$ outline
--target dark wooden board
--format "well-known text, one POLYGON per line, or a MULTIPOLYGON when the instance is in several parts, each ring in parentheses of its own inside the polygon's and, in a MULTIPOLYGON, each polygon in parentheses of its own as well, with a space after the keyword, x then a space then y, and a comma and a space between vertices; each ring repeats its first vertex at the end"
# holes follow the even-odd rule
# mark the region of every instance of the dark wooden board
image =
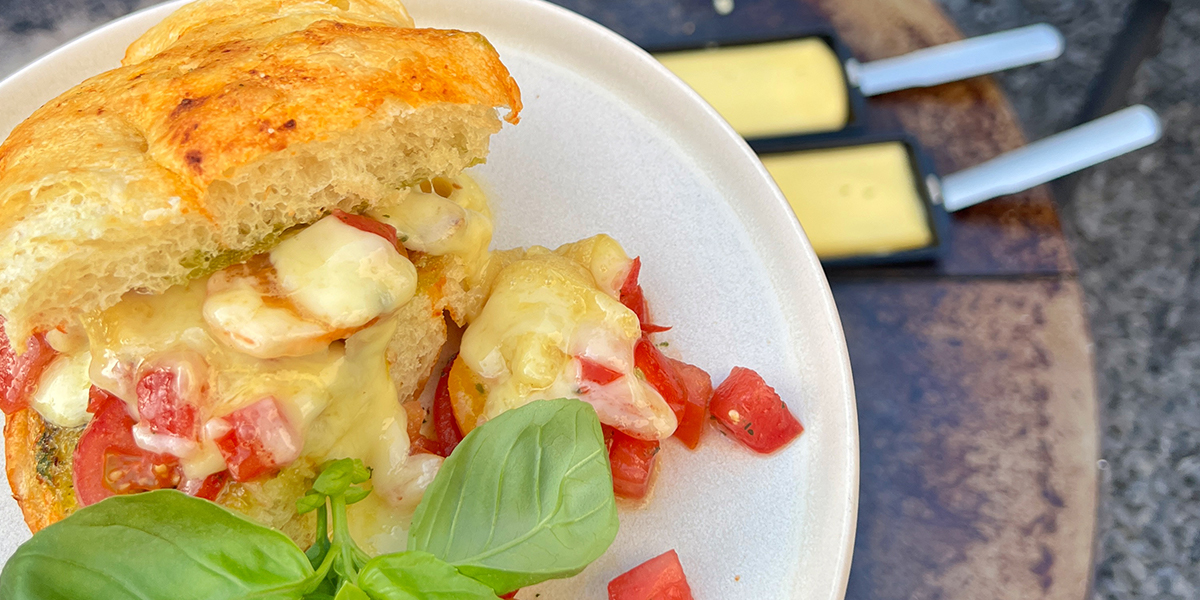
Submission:
POLYGON ((848 598, 882 600, 920 598, 1001 600, 1038 598, 1082 600, 1089 584, 1097 497, 1097 417, 1093 374, 1078 285, 1070 280, 1034 279, 1025 281, 847 280, 832 284, 851 355, 858 403, 861 456, 860 513, 848 598))

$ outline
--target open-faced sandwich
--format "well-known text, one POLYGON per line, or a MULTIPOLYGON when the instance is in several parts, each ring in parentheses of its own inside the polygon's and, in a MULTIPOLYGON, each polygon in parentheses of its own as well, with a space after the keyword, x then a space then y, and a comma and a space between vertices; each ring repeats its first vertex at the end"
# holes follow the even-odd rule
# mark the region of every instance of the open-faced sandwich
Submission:
POLYGON ((28 523, 35 531, 109 495, 170 487, 208 497, 288 533, 300 543, 311 542, 313 525, 296 519, 293 503, 314 477, 314 467, 329 456, 363 458, 375 471, 376 490, 399 496, 413 474, 404 469, 409 446, 401 403, 415 396, 429 377, 446 337, 445 312, 461 323, 479 309, 491 230, 490 212, 479 188, 459 172, 486 159, 489 136, 502 127, 497 107, 515 124, 521 106, 519 90, 489 43, 480 34, 415 28, 401 3, 388 0, 208 0, 186 6, 132 44, 121 67, 88 80, 38 110, 0 146, 0 308, 8 338, 2 345, 7 472, 28 523))
MULTIPOLYGON (((755 372, 738 368, 715 392, 707 372, 662 354, 639 278, 640 262, 605 234, 558 247, 490 251, 492 216, 486 195, 463 170, 486 159, 489 137, 519 117, 521 93, 491 45, 477 33, 417 28, 396 0, 201 0, 182 8, 132 43, 121 67, 88 80, 34 112, 0 147, 0 407, 5 414, 5 468, 34 537, 5 568, 0 591, 37 599, 50 569, 74 564, 45 597, 71 597, 83 588, 112 597, 330 597, 411 598, 378 591, 416 572, 462 588, 459 597, 491 598, 546 579, 574 575, 607 548, 616 533, 615 495, 640 501, 649 491, 659 444, 672 436, 694 449, 710 421, 757 453, 771 453, 801 434, 801 425, 755 372), (55 562, 46 557, 111 544, 129 552, 157 552, 162 568, 194 575, 196 586, 181 596, 170 579, 141 574, 89 589, 89 577, 129 565, 102 552, 55 562), (256 544, 276 560, 231 574, 214 567, 256 544), (184 548, 197 541, 220 557, 198 567, 184 548), (459 347, 446 348, 450 329, 463 328, 459 347), (453 356, 434 378, 439 356, 453 356)), ((673 552, 615 582, 621 598, 682 597, 688 586, 673 552)))

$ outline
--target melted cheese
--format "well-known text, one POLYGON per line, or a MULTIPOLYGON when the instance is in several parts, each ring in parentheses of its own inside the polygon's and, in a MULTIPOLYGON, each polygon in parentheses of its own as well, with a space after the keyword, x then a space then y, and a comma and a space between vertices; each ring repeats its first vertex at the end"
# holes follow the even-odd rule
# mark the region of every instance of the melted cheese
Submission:
POLYGON ((381 205, 369 212, 369 216, 396 228, 402 244, 408 249, 436 256, 449 255, 461 259, 467 267, 469 278, 473 279, 480 274, 488 258, 488 249, 493 232, 492 217, 486 196, 478 184, 468 176, 462 174, 449 180, 438 178, 424 189, 420 186, 402 189, 381 205))
POLYGON ((332 216, 323 219, 280 243, 270 254, 270 261, 276 272, 276 280, 288 298, 304 311, 314 316, 332 330, 358 327, 383 314, 391 312, 411 300, 416 290, 417 272, 413 264, 381 236, 359 230, 332 216))
POLYGON ((77 427, 86 424, 91 417, 87 410, 91 383, 89 379, 90 355, 85 349, 72 355, 60 355, 52 361, 40 378, 38 387, 30 400, 30 405, 44 418, 49 422, 60 427, 77 427))
MULTIPOLYGON (((652 440, 668 437, 677 425, 674 415, 660 395, 635 375, 633 347, 642 334, 637 316, 617 299, 616 295, 597 284, 597 274, 610 283, 621 273, 608 239, 567 245, 556 253, 540 247, 531 248, 524 259, 507 266, 497 276, 486 306, 464 333, 459 356, 469 368, 485 381, 488 393, 481 416, 486 420, 535 400, 577 396, 593 405, 603 422, 652 440), (591 389, 581 383, 579 356, 585 356, 625 375, 604 387, 591 389), (570 257, 587 259, 588 266, 570 257)), ((627 274, 629 259, 620 253, 627 274)))
POLYGON ((763 156, 762 161, 781 189, 802 225, 817 255, 822 258, 841 258, 851 256, 884 254, 926 247, 934 242, 925 203, 918 191, 918 185, 907 149, 897 141, 832 149, 763 156))
POLYGON ((737 132, 746 137, 770 137, 793 134, 840 130, 846 126, 849 118, 849 97, 842 64, 830 46, 818 37, 797 40, 689 51, 657 55, 658 59, 713 106, 737 132))

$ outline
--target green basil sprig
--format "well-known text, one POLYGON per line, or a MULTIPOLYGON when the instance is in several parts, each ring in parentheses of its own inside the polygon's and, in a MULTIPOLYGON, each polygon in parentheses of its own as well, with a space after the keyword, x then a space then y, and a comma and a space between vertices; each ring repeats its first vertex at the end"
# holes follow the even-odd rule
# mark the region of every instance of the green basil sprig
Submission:
POLYGON ((418 508, 409 537, 410 551, 369 558, 350 537, 345 507, 368 496, 370 471, 358 460, 343 459, 326 463, 310 491, 296 503, 298 512, 317 511, 318 541, 305 553, 283 534, 255 524, 210 502, 170 490, 110 498, 80 510, 25 542, 0 572, 0 598, 7 600, 113 599, 444 600, 498 600, 496 595, 548 579, 574 575, 606 550, 616 535, 617 522, 611 482, 600 424, 591 406, 576 400, 538 401, 504 414, 472 431, 444 464, 418 508))
POLYGON ((602 430, 594 408, 579 400, 537 401, 503 413, 469 433, 442 466, 417 507, 409 534, 408 549, 428 552, 457 567, 460 572, 485 583, 501 594, 547 580, 574 576, 608 549, 617 534, 618 520, 611 476, 602 430))
POLYGON ((19 548, 0 573, 0 597, 9 600, 167 598, 206 600, 216 598, 299 598, 314 584, 314 569, 303 553, 286 535, 251 522, 205 500, 196 499, 171 489, 142 494, 113 497, 86 508, 36 534, 19 548))

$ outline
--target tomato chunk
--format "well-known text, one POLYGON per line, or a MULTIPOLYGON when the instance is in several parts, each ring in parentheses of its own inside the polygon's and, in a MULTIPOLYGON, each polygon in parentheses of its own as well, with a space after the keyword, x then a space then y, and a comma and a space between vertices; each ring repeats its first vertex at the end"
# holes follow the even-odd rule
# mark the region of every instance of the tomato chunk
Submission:
POLYGON ((635 257, 632 262, 630 270, 620 290, 620 301, 638 317, 643 333, 651 333, 667 331, 670 327, 655 325, 650 323, 648 305, 642 288, 639 283, 640 270, 641 266, 640 257, 635 257))
POLYGON ((692 600, 692 593, 676 551, 671 550, 641 564, 611 581, 608 586, 609 600, 692 600))
POLYGON ((642 373, 646 380, 663 398, 673 411, 678 421, 682 421, 686 402, 686 390, 671 360, 661 353, 658 347, 644 335, 635 345, 635 365, 642 373))
POLYGON ((184 397, 180 373, 173 369, 161 368, 150 371, 141 378, 136 385, 137 405, 141 423, 145 424, 151 433, 167 435, 193 440, 200 439, 200 423, 197 406, 184 397))
POLYGON ((211 421, 214 441, 225 459, 231 477, 236 481, 242 482, 267 474, 272 474, 298 458, 302 447, 301 437, 282 412, 275 398, 267 397, 240 409, 222 418, 211 421))
POLYGON ((618 496, 630 499, 643 499, 649 490, 657 453, 661 447, 657 440, 642 440, 628 435, 616 429, 612 429, 610 451, 609 456, 613 479, 614 493, 618 496))
POLYGON ((709 402, 713 394, 713 388, 711 378, 707 372, 696 366, 678 360, 668 359, 674 368, 685 389, 685 404, 674 436, 690 449, 696 449, 705 429, 709 402))
POLYGON ((445 453, 441 456, 448 456, 463 439, 463 435, 455 418, 449 386, 450 372, 456 356, 445 367, 435 389, 432 411, 435 432, 438 440, 443 444, 445 453))
POLYGON ((80 438, 73 455, 73 480, 77 500, 81 506, 87 506, 110 496, 173 487, 180 483, 180 471, 177 459, 168 455, 151 453, 137 446, 132 433, 134 421, 130 416, 123 401, 93 386, 89 398, 89 410, 93 416, 80 438))
POLYGON ((366 232, 375 234, 387 240, 403 254, 406 254, 399 241, 397 231, 394 226, 387 224, 365 216, 345 212, 339 209, 333 209, 332 215, 347 225, 351 226, 366 232))
POLYGON ((4 319, 0 316, 0 410, 7 414, 11 414, 26 407, 29 399, 36 387, 41 375, 50 362, 57 356, 57 352, 47 343, 43 334, 37 334, 30 337, 27 343, 25 353, 17 356, 4 330, 4 319))
POLYGON ((777 394, 754 370, 736 366, 725 381, 715 390, 710 405, 711 413, 732 437, 756 452, 766 454, 774 452, 799 436, 803 431, 803 427, 777 394))
POLYGON ((584 382, 593 383, 598 386, 601 386, 609 384, 623 376, 621 372, 612 369, 585 356, 578 356, 577 359, 581 365, 581 380, 584 382))

